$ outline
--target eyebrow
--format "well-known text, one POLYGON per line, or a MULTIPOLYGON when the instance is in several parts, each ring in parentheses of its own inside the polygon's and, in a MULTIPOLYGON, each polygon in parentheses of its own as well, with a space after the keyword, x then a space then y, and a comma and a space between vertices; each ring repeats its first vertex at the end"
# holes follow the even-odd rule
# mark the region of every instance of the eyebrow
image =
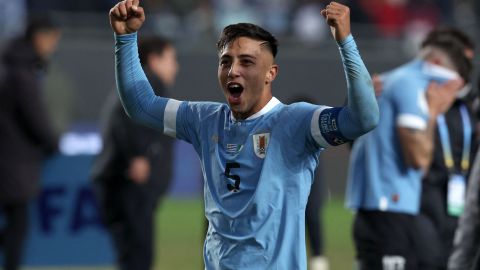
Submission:
MULTIPOLYGON (((253 55, 247 54, 242 54, 237 57, 239 58, 247 58, 256 59, 257 57, 253 55)), ((221 59, 226 58, 232 58, 232 56, 228 54, 225 54, 220 57, 221 59)))

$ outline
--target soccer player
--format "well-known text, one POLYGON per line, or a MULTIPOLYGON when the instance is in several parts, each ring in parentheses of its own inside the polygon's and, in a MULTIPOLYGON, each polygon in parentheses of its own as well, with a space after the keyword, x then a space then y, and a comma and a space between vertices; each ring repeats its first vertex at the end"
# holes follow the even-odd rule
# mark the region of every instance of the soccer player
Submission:
POLYGON ((457 94, 464 84, 461 75, 465 75, 465 45, 453 39, 440 38, 423 47, 416 59, 388 73, 383 80, 383 90, 379 97, 379 103, 381 115, 377 129, 355 141, 350 162, 349 181, 347 191, 347 206, 357 211, 354 223, 354 240, 360 269, 428 269, 418 265, 420 250, 416 250, 418 237, 417 226, 421 192, 421 178, 431 164, 434 147, 434 135, 437 117, 446 111, 454 101, 457 94))
MULTIPOLYGON (((469 83, 458 93, 452 105, 440 118, 434 136, 432 159, 427 172, 423 175, 422 180, 420 211, 416 220, 417 224, 419 251, 419 266, 423 269, 446 269, 447 261, 452 249, 453 238, 458 218, 463 204, 462 195, 456 206, 451 199, 456 189, 464 194, 467 184, 466 177, 470 171, 470 165, 477 147, 477 143, 475 139, 475 125, 476 121, 472 104, 476 101, 475 94, 469 83), (456 175, 463 179, 460 183, 461 188, 452 189, 452 175, 456 175)), ((460 76, 468 83, 472 67, 472 62, 474 55, 474 44, 468 36, 458 29, 447 27, 440 27, 431 31, 422 42, 421 47, 445 45, 454 43, 461 46, 456 46, 459 50, 450 52, 460 68, 460 76)), ((372 78, 375 87, 379 96, 382 89, 382 79, 388 78, 388 73, 372 78)))
MULTIPOLYGON (((420 262, 421 269, 447 269, 447 260, 452 251, 454 233, 458 223, 458 218, 463 210, 465 195, 467 188, 467 180, 478 144, 476 140, 476 131, 475 126, 477 121, 472 105, 475 101, 474 94, 471 85, 469 84, 457 93, 453 103, 446 112, 438 118, 434 138, 434 148, 432 154, 432 160, 427 172, 423 175, 420 208, 420 212, 417 218, 420 262)), ((424 47, 444 43, 458 43, 463 50, 456 52, 451 52, 459 68, 459 74, 468 84, 473 65, 474 44, 467 35, 459 30, 451 28, 439 28, 430 32, 422 45, 424 47)))
MULTIPOLYGON (((218 79, 228 104, 208 102, 183 102, 155 95, 140 66, 137 50, 137 32, 146 18, 138 0, 126 0, 115 5, 110 12, 110 20, 116 41, 116 77, 119 94, 125 109, 132 118, 192 144, 200 157, 204 178, 205 213, 209 224, 204 246, 205 269, 306 269, 305 226, 305 208, 319 153, 323 148, 344 143, 369 131, 376 126, 379 116, 369 74, 361 59, 350 30, 348 7, 332 2, 321 12, 326 19, 339 46, 346 74, 349 102, 345 107, 334 108, 304 103, 285 105, 272 95, 272 83, 278 72, 275 56, 277 52, 277 41, 270 33, 253 24, 243 23, 227 26, 223 31, 217 44, 219 60, 218 79)), ((321 84, 316 80, 314 87, 321 84)))

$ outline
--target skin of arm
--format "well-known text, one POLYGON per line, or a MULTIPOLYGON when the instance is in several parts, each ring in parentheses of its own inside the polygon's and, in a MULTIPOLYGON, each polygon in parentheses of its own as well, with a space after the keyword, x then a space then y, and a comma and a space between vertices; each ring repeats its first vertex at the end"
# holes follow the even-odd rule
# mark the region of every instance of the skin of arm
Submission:
POLYGON ((405 161, 407 165, 416 169, 420 169, 423 171, 427 170, 432 158, 433 148, 434 135, 434 131, 436 126, 436 117, 430 117, 428 121, 426 130, 422 130, 424 131, 409 128, 399 127, 397 129, 400 141, 402 151, 405 161))
POLYGON ((397 128, 404 160, 408 166, 426 171, 431 163, 434 144, 434 137, 436 125, 436 120, 438 116, 448 110, 448 109, 454 101, 456 94, 463 85, 463 81, 460 79, 455 79, 442 84, 439 84, 434 82, 430 83, 426 91, 429 108, 429 118, 426 130, 417 130, 408 128, 400 127, 397 128))

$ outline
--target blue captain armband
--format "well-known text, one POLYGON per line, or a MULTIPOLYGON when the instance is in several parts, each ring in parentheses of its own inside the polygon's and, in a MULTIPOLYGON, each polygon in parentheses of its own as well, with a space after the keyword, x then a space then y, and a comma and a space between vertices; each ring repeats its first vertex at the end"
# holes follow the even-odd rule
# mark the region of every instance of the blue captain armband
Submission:
POLYGON ((343 108, 341 107, 335 107, 333 108, 328 108, 321 111, 319 117, 319 125, 321 134, 325 141, 330 145, 335 146, 343 144, 352 141, 343 135, 339 129, 338 123, 338 119, 340 112, 343 108))

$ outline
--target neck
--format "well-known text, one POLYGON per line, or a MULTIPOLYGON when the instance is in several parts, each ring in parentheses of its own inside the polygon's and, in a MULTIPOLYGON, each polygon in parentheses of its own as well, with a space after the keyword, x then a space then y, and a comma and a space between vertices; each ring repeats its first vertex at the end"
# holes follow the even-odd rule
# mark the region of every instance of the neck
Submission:
POLYGON ((253 113, 247 114, 243 114, 236 112, 232 112, 232 119, 233 121, 246 120, 254 119, 259 117, 267 113, 274 108, 277 104, 281 103, 277 98, 273 97, 271 97, 269 101, 259 110, 252 114, 253 113))

